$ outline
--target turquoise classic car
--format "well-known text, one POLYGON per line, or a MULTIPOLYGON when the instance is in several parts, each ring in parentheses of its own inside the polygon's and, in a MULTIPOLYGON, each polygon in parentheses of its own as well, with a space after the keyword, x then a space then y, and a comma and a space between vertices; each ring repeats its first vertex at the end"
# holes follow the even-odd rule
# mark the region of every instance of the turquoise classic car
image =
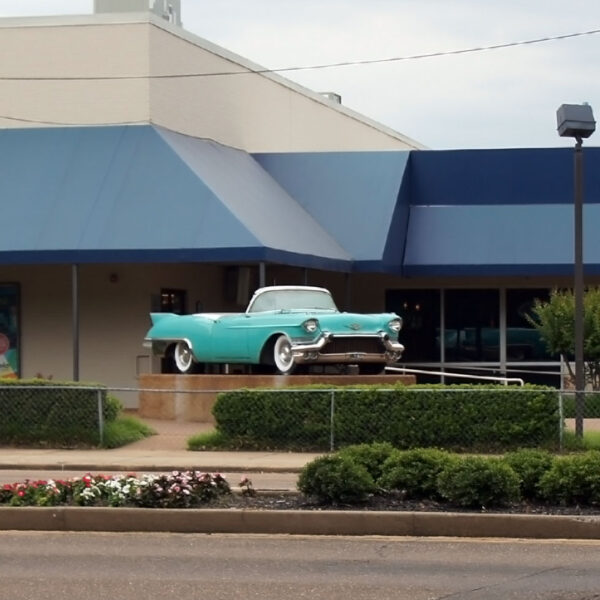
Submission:
POLYGON ((151 313, 152 326, 145 337, 145 346, 152 348, 153 353, 166 358, 177 373, 204 373, 208 364, 238 364, 253 365, 252 371, 285 374, 303 370, 312 365, 334 365, 340 367, 357 364, 360 373, 375 374, 382 372, 386 365, 396 362, 401 357, 404 347, 398 340, 398 334, 402 326, 402 319, 394 313, 372 314, 355 314, 338 311, 329 291, 323 288, 304 286, 273 286, 257 289, 244 313, 203 313, 184 315, 169 313, 151 313))

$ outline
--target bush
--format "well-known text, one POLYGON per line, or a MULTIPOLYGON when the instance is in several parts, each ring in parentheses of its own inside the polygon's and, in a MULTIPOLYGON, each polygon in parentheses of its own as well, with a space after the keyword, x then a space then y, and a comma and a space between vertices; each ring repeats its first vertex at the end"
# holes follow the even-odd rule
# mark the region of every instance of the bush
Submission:
POLYGON ((347 504, 360 503, 376 490, 373 479, 364 466, 355 463, 348 456, 328 455, 316 459, 305 465, 300 474, 297 485, 299 490, 305 495, 315 497, 320 503, 347 504))
POLYGON ((506 505, 519 499, 519 477, 511 467, 501 459, 477 457, 465 457, 450 463, 438 476, 438 492, 451 503, 463 507, 490 507, 506 505))
POLYGON ((446 452, 436 449, 412 449, 414 450, 399 451, 389 457, 382 466, 382 474, 377 482, 380 487, 387 490, 401 491, 409 498, 425 498, 432 499, 437 497, 437 479, 439 475, 456 457, 446 452))
POLYGON ((539 486, 541 496, 551 503, 565 505, 574 504, 591 505, 600 504, 600 451, 589 451, 585 453, 556 458, 551 467, 540 479, 539 486))
POLYGON ((198 433, 187 439, 187 450, 200 451, 227 448, 229 447, 227 438, 220 432, 213 430, 214 431, 198 433))
POLYGON ((383 465, 387 459, 397 451, 392 445, 387 442, 376 442, 371 444, 362 444, 349 446, 340 450, 337 454, 348 458, 355 463, 364 466, 375 482, 381 477, 383 465))
POLYGON ((134 417, 126 416, 109 421, 105 424, 102 447, 107 448, 117 448, 138 441, 156 433, 151 427, 134 417))
POLYGON ((521 447, 556 446, 558 442, 558 405, 556 389, 539 386, 512 387, 508 386, 408 386, 390 385, 340 387, 334 390, 312 387, 281 390, 241 390, 219 394, 213 410, 217 428, 233 447, 259 449, 330 450, 332 443, 337 448, 365 443, 386 442, 398 448, 434 447, 457 450, 498 451, 521 447))
POLYGON ((55 447, 69 447, 99 444, 99 420, 98 407, 99 393, 103 403, 102 417, 105 424, 115 421, 123 407, 118 399, 107 394, 106 389, 96 384, 85 384, 77 382, 59 382, 43 380, 0 380, 0 443, 13 444, 39 444, 55 447))
POLYGON ((553 463, 553 456, 548 452, 543 450, 527 449, 522 449, 517 451, 511 452, 505 455, 504 460, 517 474, 520 478, 521 482, 520 486, 521 494, 524 498, 533 499, 537 499, 540 497, 539 484, 541 478, 551 467, 553 463))

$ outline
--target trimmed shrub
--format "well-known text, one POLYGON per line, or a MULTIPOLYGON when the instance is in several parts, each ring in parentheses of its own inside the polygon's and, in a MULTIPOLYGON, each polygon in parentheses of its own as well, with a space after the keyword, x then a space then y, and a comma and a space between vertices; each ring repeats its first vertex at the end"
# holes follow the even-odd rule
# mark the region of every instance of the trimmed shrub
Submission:
POLYGON ((48 446, 72 447, 82 445, 99 445, 99 421, 98 406, 99 394, 102 400, 102 417, 105 424, 114 422, 122 409, 121 402, 113 396, 109 395, 104 387, 94 384, 84 384, 76 382, 59 382, 43 380, 0 380, 0 443, 15 444, 40 444, 48 446))
POLYGON ((348 446, 338 451, 337 455, 347 457, 354 462, 365 467, 375 482, 381 477, 383 465, 389 457, 398 452, 392 445, 387 442, 375 442, 371 444, 363 444, 348 446))
POLYGON ((520 486, 521 494, 524 498, 531 499, 536 499, 540 498, 539 483, 543 475, 551 468, 554 458, 548 451, 531 449, 522 449, 506 454, 504 457, 505 462, 517 473, 521 481, 520 486))
POLYGON ((519 477, 511 467, 501 459, 477 457, 470 456, 451 462, 440 474, 437 481, 439 494, 452 504, 462 507, 485 507, 504 506, 519 499, 519 477))
POLYGON ((574 504, 589 505, 600 504, 600 451, 589 451, 585 453, 555 458, 552 467, 540 478, 539 487, 541 496, 550 503, 566 505, 574 504))
POLYGON ((389 457, 382 466, 382 473, 377 482, 380 487, 387 490, 401 491, 409 498, 424 498, 433 499, 437 497, 437 480, 440 473, 454 461, 458 460, 456 456, 437 449, 412 449, 414 450, 399 451, 389 457))
POLYGON ((337 504, 355 504, 365 501, 369 495, 375 491, 375 485, 373 479, 364 466, 355 463, 348 456, 328 455, 316 459, 305 465, 299 476, 297 487, 304 494, 315 498, 321 503, 326 504, 330 503, 337 504))
POLYGON ((336 448, 374 442, 386 442, 397 448, 435 447, 454 450, 499 451, 521 447, 552 447, 558 444, 558 410, 557 391, 552 388, 528 385, 524 387, 466 385, 452 386, 406 386, 399 384, 388 386, 349 386, 326 389, 315 387, 280 390, 242 390, 220 393, 212 410, 217 428, 229 440, 232 447, 245 448, 311 450, 330 450, 332 445, 336 448))

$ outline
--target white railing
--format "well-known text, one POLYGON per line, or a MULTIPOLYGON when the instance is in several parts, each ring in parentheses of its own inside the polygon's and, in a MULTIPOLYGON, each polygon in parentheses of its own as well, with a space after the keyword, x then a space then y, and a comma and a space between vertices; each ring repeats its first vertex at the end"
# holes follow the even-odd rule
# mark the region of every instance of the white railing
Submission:
POLYGON ((524 380, 520 378, 509 377, 487 376, 453 373, 442 371, 431 371, 407 368, 403 367, 386 367, 386 371, 400 372, 404 374, 409 373, 432 375, 436 375, 442 377, 448 377, 499 382, 505 385, 512 384, 516 384, 520 386, 524 386, 524 380))

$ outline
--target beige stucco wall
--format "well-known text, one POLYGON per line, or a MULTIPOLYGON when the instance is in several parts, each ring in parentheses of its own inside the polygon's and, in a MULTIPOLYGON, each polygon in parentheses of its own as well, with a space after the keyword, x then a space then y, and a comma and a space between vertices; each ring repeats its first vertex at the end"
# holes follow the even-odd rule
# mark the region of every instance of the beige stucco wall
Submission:
POLYGON ((162 78, 166 75, 239 71, 261 68, 245 59, 149 14, 122 13, 75 17, 54 17, 0 20, 0 128, 151 122, 182 133, 209 139, 251 152, 272 151, 374 150, 417 148, 421 145, 388 128, 275 74, 258 74, 206 77, 162 78))
MULTIPOLYGON (((401 149, 422 147, 417 143, 313 92, 274 74, 225 75, 161 79, 152 79, 150 83, 150 102, 153 122, 171 129, 193 135, 217 140, 222 143, 252 152, 273 151, 377 150, 401 149)), ((198 45, 194 44, 190 35, 184 38, 173 34, 171 29, 152 27, 150 33, 150 56, 151 74, 160 76, 169 73, 215 73, 248 72, 247 61, 196 37, 198 45)))
MULTIPOLYGON (((159 294, 161 288, 174 288, 187 290, 189 311, 200 301, 207 310, 219 309, 223 285, 223 271, 220 267, 189 265, 81 265, 78 269, 79 297, 79 342, 80 348, 79 373, 81 381, 98 382, 115 387, 137 387, 137 373, 152 371, 148 350, 142 346, 143 338, 150 324, 149 319, 153 297, 159 294)), ((0 266, 0 283, 19 283, 21 298, 21 361, 22 377, 29 378, 40 375, 58 380, 71 380, 73 376, 73 347, 72 268, 68 266, 26 266, 12 267, 0 266)), ((126 400, 130 395, 134 404, 138 395, 118 394, 126 400)))
POLYGON ((147 78, 94 80, 85 77, 106 77, 127 75, 144 76, 149 72, 149 48, 148 25, 141 23, 122 24, 118 26, 68 19, 61 25, 47 19, 0 19, 0 75, 4 77, 33 78, 14 80, 0 79, 0 127, 36 127, 55 124, 97 124, 131 122, 149 122, 149 85, 147 78), (52 78, 57 77, 77 79, 41 80, 35 78, 52 78))

